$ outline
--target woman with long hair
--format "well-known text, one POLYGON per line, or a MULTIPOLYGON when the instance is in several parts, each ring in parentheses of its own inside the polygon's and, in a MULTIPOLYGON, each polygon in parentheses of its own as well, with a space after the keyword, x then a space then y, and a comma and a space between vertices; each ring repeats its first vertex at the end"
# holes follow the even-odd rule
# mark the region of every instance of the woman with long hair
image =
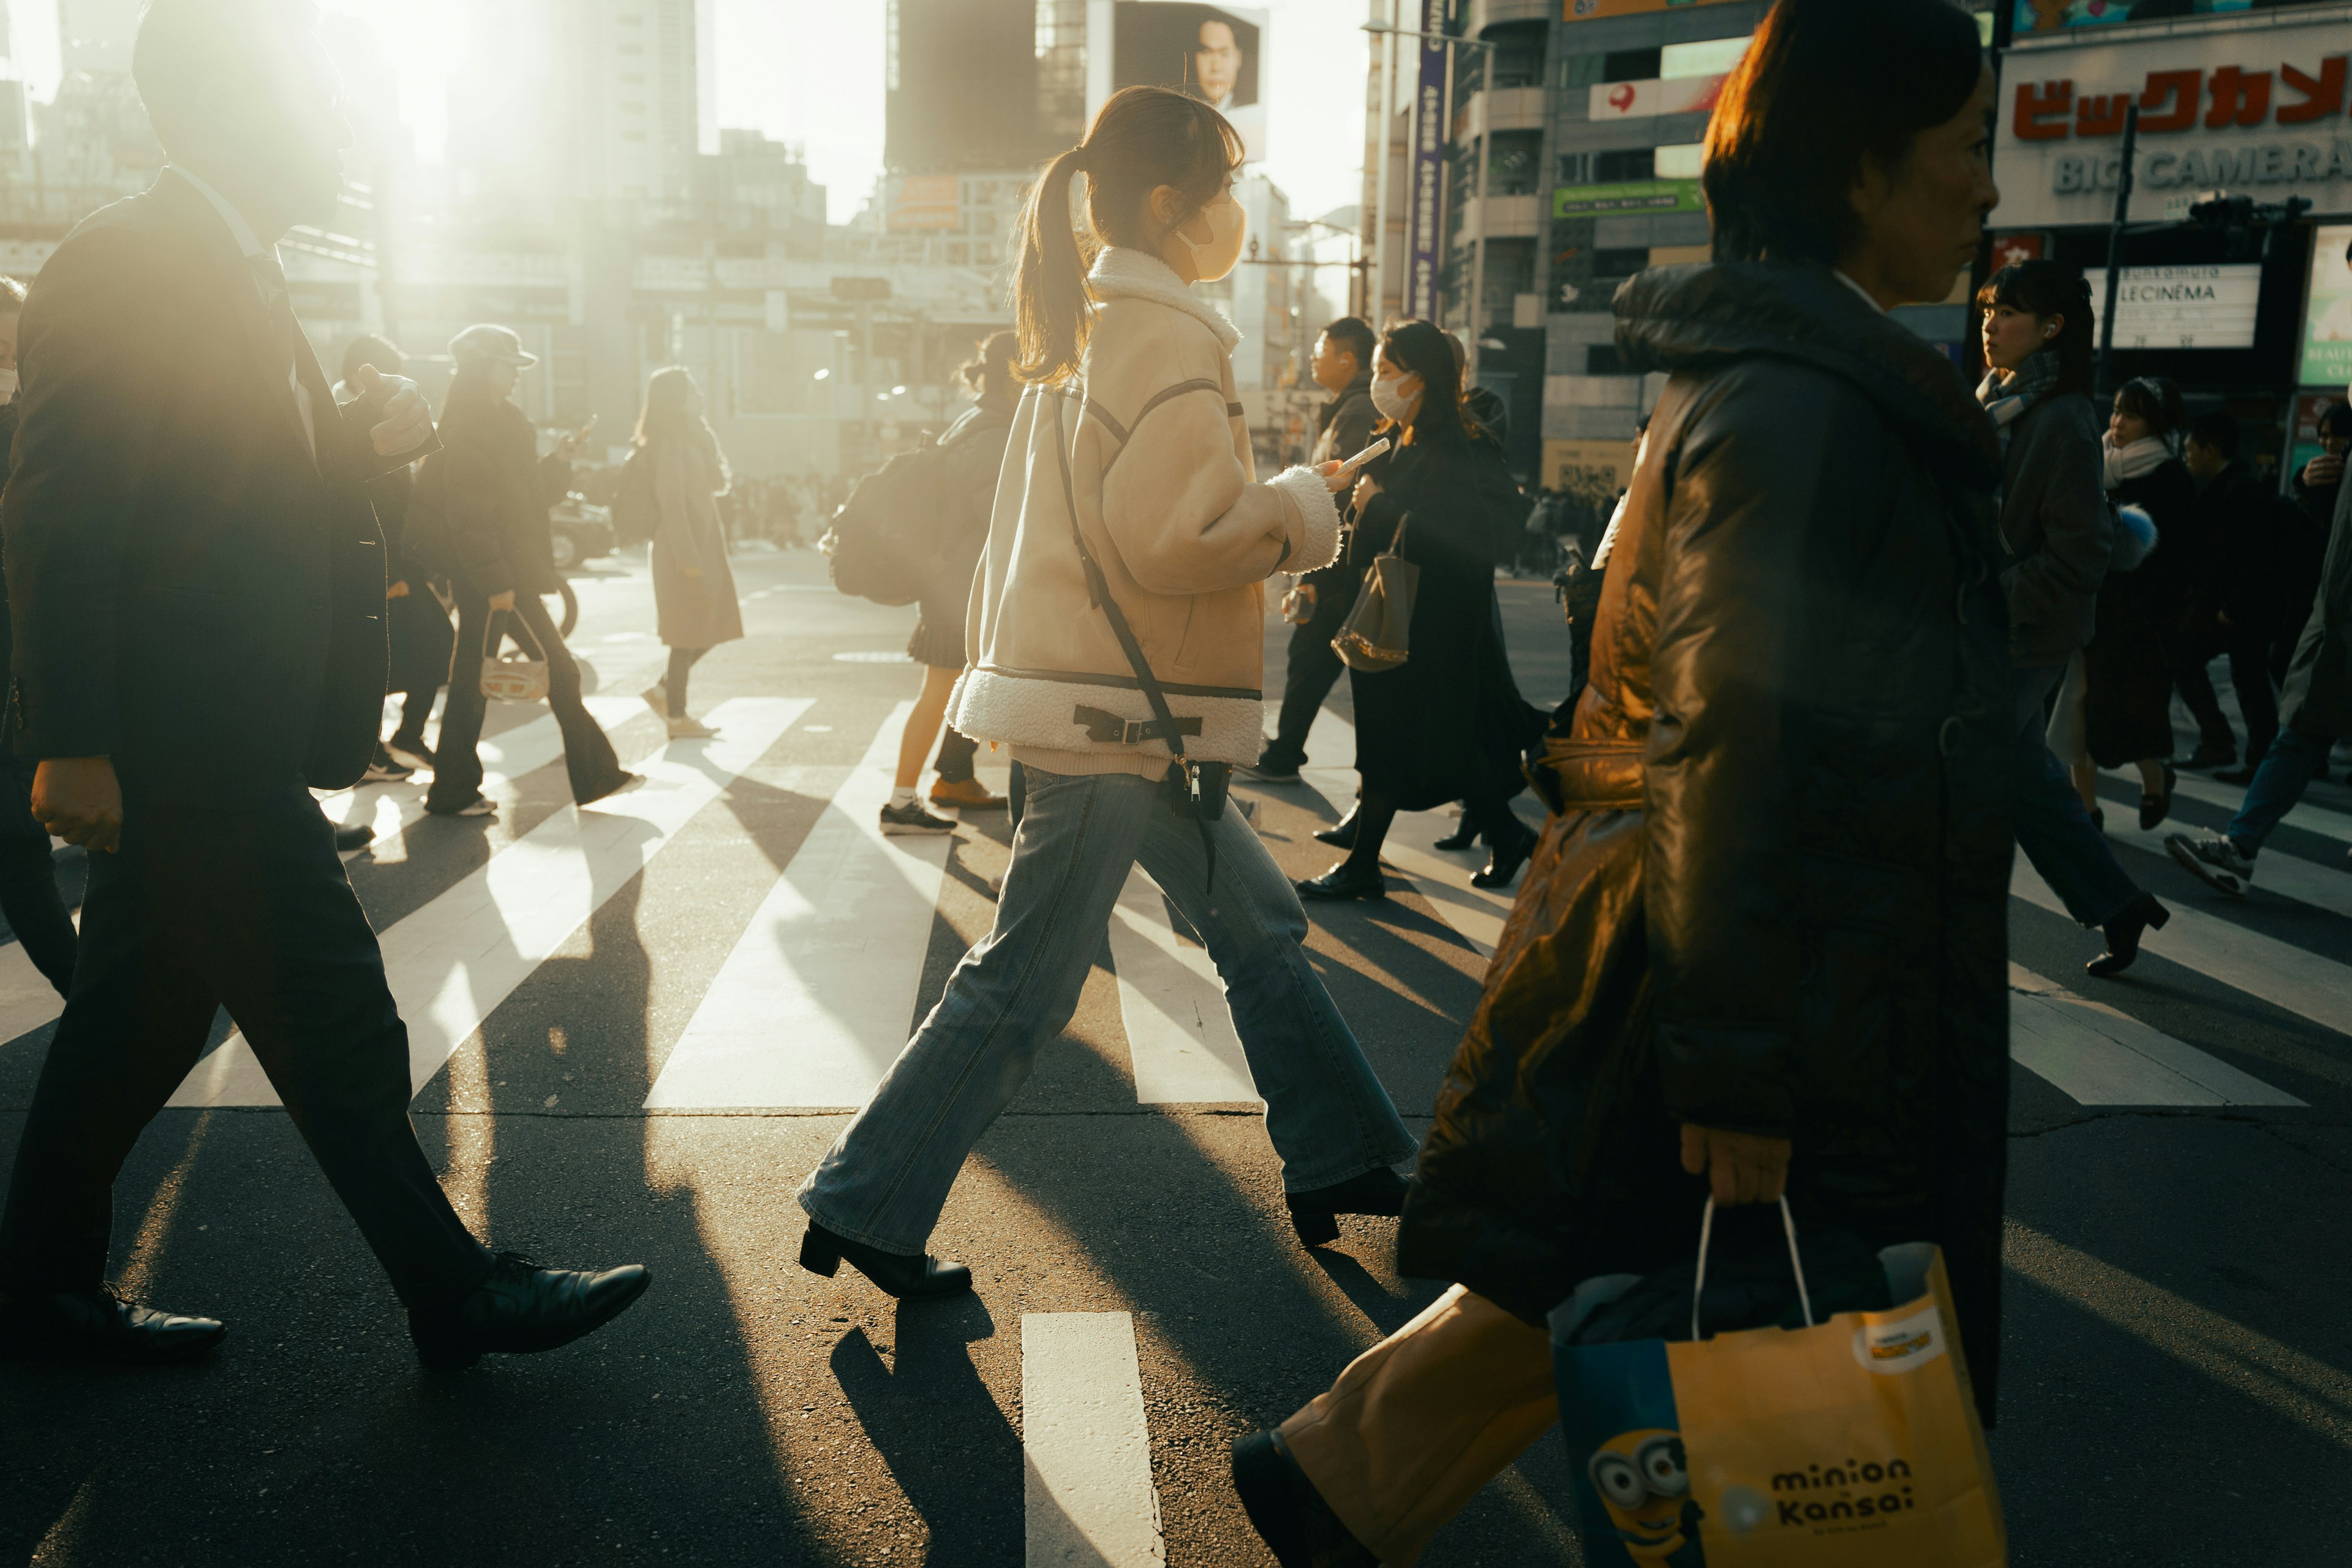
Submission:
POLYGON ((1464 801, 1463 837, 1482 837, 1490 848, 1490 863, 1472 879, 1479 887, 1508 887, 1533 849, 1538 837, 1515 816, 1509 801, 1524 788, 1521 753, 1542 731, 1543 715, 1519 700, 1494 614, 1496 542, 1517 524, 1507 512, 1524 507, 1492 435, 1465 418, 1459 365, 1447 333, 1417 320, 1391 328, 1375 350, 1371 395, 1395 448, 1369 465, 1354 488, 1355 524, 1349 545, 1349 567, 1360 574, 1390 549, 1420 569, 1404 665, 1386 670, 1350 669, 1361 798, 1349 821, 1326 838, 1349 849, 1346 861, 1297 887, 1302 897, 1321 900, 1382 897, 1380 852, 1395 814, 1464 801))
POLYGON ((2175 782, 2170 707, 2175 683, 2171 645, 2189 615, 2195 562, 2189 542, 2198 501, 2196 482, 2180 456, 2189 420, 2179 391, 2168 378, 2137 377, 2116 394, 2102 449, 2103 486, 2125 520, 2126 532, 2097 597, 2096 627, 2062 692, 2050 732, 2052 746, 2069 765, 2086 807, 2101 818, 2095 789, 2097 768, 2134 764, 2141 779, 2139 825, 2151 830, 2169 816, 2175 782), (2153 540, 2145 537, 2143 517, 2153 523, 2153 540))
POLYGON ((511 619, 535 644, 549 666, 550 702, 562 736, 568 776, 575 802, 587 805, 638 781, 620 765, 609 739, 583 705, 580 672, 541 597, 561 584, 552 558, 548 507, 567 490, 570 476, 568 442, 542 458, 535 428, 511 398, 522 369, 538 363, 510 329, 482 323, 462 331, 448 344, 457 369, 445 399, 439 427, 444 450, 426 458, 411 505, 408 530, 435 529, 457 602, 457 625, 449 694, 436 742, 426 811, 444 816, 487 816, 496 806, 479 789, 484 773, 477 752, 485 709, 478 665, 511 619))
MULTIPOLYGON (((1399 1231, 1398 1271, 1455 1286, 1278 1428, 1236 1444, 1234 1480, 1253 1521, 1283 1564, 1412 1566, 1436 1528, 1557 1419, 1548 1314, 1591 1279, 1689 1269, 1711 1200, 1716 1265, 1769 1284, 1736 1310, 1708 1292, 1711 1329, 1758 1327, 1797 1307, 1781 1215, 1766 1207, 1785 1195, 1807 1249, 1864 1258, 1896 1241, 1941 1246, 1958 1316, 1954 1345, 1987 1422, 1996 1391, 2008 1060, 2007 928, 2014 700, 1991 511, 2000 456, 1991 424, 1949 362, 1885 312, 1944 298, 1981 244, 1995 86, 1969 16, 1946 0, 1779 0, 1726 83, 1709 126, 1704 171, 1715 261, 1648 270, 1617 294, 1617 345, 1631 372, 1667 374, 1606 569, 1587 686, 1535 771, 1553 812, 1437 1102, 1399 1231)), ((1683 1337, 1692 1298, 1654 1279, 1655 1314, 1588 1326, 1595 1339, 1683 1337)), ((1813 1252, 1814 1311, 1847 1310, 1859 1291, 1830 1289, 1813 1252)))
MULTIPOLYGON (((922 588, 919 621, 907 649, 925 674, 903 731, 892 796, 880 814, 884 834, 941 834, 952 831, 954 823, 926 809, 915 795, 924 764, 941 729, 954 685, 966 668, 966 617, 971 588, 990 526, 1000 469, 1021 391, 1013 365, 1020 349, 1015 332, 1002 330, 982 341, 958 374, 976 400, 937 439, 943 463, 942 491, 948 501, 940 516, 929 520, 932 550, 922 588)), ((974 774, 977 743, 950 724, 939 748, 930 804, 972 809, 1003 806, 1005 798, 991 794, 974 774)))
POLYGON ((717 732, 690 715, 688 672, 715 645, 743 637, 740 605, 716 500, 728 490, 730 475, 715 434, 703 416, 703 397, 688 369, 674 365, 656 370, 649 378, 634 439, 651 463, 657 519, 649 553, 660 639, 670 649, 666 677, 642 696, 666 721, 672 739, 706 738, 717 732))
POLYGON ((1139 864, 1199 934, 1218 969, 1282 1172, 1293 1228, 1309 1243, 1337 1237, 1337 1214, 1395 1214, 1411 1139, 1306 954, 1303 907, 1250 826, 1223 797, 1231 767, 1255 761, 1262 735, 1263 584, 1276 572, 1326 566, 1338 552, 1337 462, 1256 482, 1230 356, 1239 333, 1191 285, 1225 277, 1240 258, 1246 220, 1231 190, 1244 150, 1234 128, 1210 106, 1168 89, 1127 88, 1107 100, 1082 143, 1056 156, 1034 186, 1020 226, 1014 293, 1022 393, 965 628, 971 662, 953 697, 956 727, 977 739, 1006 743, 1025 778, 1025 801, 990 931, 951 973, 940 1001, 798 1194, 809 1219, 802 1266, 830 1276, 844 1258, 898 1297, 970 1289, 970 1271, 923 1250, 966 1156, 1072 1016, 1121 889, 1139 864), (1087 237, 1072 232, 1072 184, 1084 174, 1087 237))
POLYGON ((2114 531, 2102 486, 2102 450, 2091 389, 2094 349, 2088 286, 2077 270, 2044 259, 2001 268, 1979 290, 1981 338, 1989 370, 1977 394, 2000 432, 2004 461, 2000 525, 2011 660, 2018 671, 2014 819, 2020 847, 2079 923, 2103 930, 2107 947, 2086 966, 2094 976, 2113 976, 2133 963, 2145 930, 2167 923, 2169 912, 2125 872, 2045 739, 2046 709, 2069 666, 2093 637, 2097 596, 2108 568, 2114 531))

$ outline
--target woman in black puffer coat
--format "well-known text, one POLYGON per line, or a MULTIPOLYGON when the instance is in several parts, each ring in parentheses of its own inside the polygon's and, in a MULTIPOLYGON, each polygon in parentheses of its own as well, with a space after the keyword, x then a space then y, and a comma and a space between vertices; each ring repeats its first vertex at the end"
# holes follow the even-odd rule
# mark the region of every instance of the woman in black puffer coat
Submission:
POLYGON ((1499 540, 1516 531, 1525 506, 1493 437, 1465 419, 1459 371, 1447 335, 1427 321, 1408 321, 1388 331, 1375 353, 1372 396, 1388 417, 1375 431, 1399 445, 1370 464, 1358 482, 1347 565, 1359 577, 1390 548, 1419 569, 1405 663, 1389 670, 1349 669, 1362 801, 1347 824, 1328 838, 1349 849, 1347 861, 1297 886, 1302 898, 1324 900, 1381 897, 1385 891, 1378 858, 1395 813, 1465 802, 1465 832, 1477 831, 1491 847, 1490 864, 1472 879, 1480 887, 1508 887, 1534 847, 1536 837, 1508 804, 1526 786, 1520 759, 1542 731, 1544 715, 1519 698, 1496 622, 1494 580, 1499 540))
MULTIPOLYGON (((1619 290, 1617 346, 1630 371, 1667 373, 1605 574, 1587 686, 1568 725, 1549 735, 1538 778, 1554 809, 1437 1101, 1399 1230, 1398 1271, 1455 1287, 1278 1428, 1236 1445, 1236 1489, 1283 1561, 1411 1567, 1436 1526, 1557 1419, 1547 1315, 1588 1279, 1690 1268, 1706 1205, 1769 1205, 1784 1192, 1808 1247, 1932 1241, 1943 1248, 1958 1318, 1955 1347, 1988 1424, 1998 1376, 2010 1056, 2006 937, 2016 710, 1992 501, 2000 473, 1994 427, 1951 363, 1884 311, 1942 297, 1972 258, 1995 193, 1984 148, 1995 89, 1969 17, 1940 0, 1779 0, 1726 86, 1709 130, 1706 181, 1717 263, 1650 270, 1619 290)), ((1751 1247, 1758 1272, 1794 1305, 1779 1214, 1738 1206, 1715 1216, 1717 1265, 1751 1247)), ((1845 1310, 1820 1277, 1814 1308, 1845 1310)))

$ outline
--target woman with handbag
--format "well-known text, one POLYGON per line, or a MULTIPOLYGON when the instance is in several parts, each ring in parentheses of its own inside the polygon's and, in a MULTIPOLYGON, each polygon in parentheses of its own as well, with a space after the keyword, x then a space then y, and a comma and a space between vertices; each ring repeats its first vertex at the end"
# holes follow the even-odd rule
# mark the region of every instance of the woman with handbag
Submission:
POLYGON ((483 771, 477 752, 486 700, 480 667, 493 658, 509 616, 531 637, 545 660, 547 694, 562 738, 567 772, 575 802, 585 805, 635 783, 640 776, 623 770, 608 738, 583 706, 580 673, 541 598, 560 583, 552 563, 548 509, 568 483, 568 453, 562 448, 542 461, 532 424, 509 399, 522 369, 538 362, 506 327, 471 326, 452 339, 448 349, 457 366, 438 426, 444 450, 428 458, 411 499, 409 534, 439 546, 457 599, 457 626, 449 695, 436 741, 426 810, 443 816, 487 816, 496 807, 480 791, 483 771))
POLYGON ((1319 568, 1337 555, 1339 464, 1255 481, 1230 356, 1239 333, 1190 286, 1223 278, 1238 263, 1246 223, 1231 190, 1244 151, 1237 132, 1208 104, 1167 89, 1136 87, 1108 99, 1082 144, 1057 156, 1034 184, 1020 226, 1014 298, 1024 380, 966 626, 972 664, 957 687, 954 722, 973 738, 1007 743, 1025 779, 1025 803, 990 932, 956 967, 939 1003, 798 1194, 810 1219, 800 1262, 828 1276, 845 1259, 897 1297, 970 1289, 967 1268, 927 1255, 926 1244, 967 1155, 1073 1014, 1121 890, 1140 864, 1199 934, 1217 966, 1278 1157, 1293 1226, 1308 1242, 1337 1237, 1336 1214, 1395 1214, 1411 1139, 1306 954, 1304 910, 1247 821, 1223 806, 1229 768, 1255 761, 1262 733, 1263 584, 1278 571, 1319 568), (1084 250, 1071 226, 1072 183, 1084 173, 1090 234, 1084 250))
POLYGON ((740 603, 715 499, 728 490, 730 474, 703 411, 702 396, 688 368, 669 365, 651 374, 634 441, 649 464, 656 518, 650 554, 660 639, 669 649, 667 675, 642 696, 665 721, 671 739, 707 739, 717 731, 689 715, 688 671, 714 645, 743 637, 740 603))
POLYGON ((1361 799, 1349 821, 1321 837, 1348 849, 1348 858, 1323 875, 1297 884, 1302 898, 1330 900, 1384 897, 1379 854, 1395 813, 1465 802, 1464 837, 1475 831, 1490 846, 1490 863, 1472 879, 1479 888, 1509 887, 1538 840, 1508 804, 1525 787, 1520 756, 1542 731, 1544 716, 1519 698, 1498 633, 1493 601, 1498 521, 1519 499, 1494 437, 1465 420, 1459 371, 1446 333, 1418 320, 1391 328, 1375 351, 1371 396, 1385 420, 1375 431, 1398 442, 1396 449, 1372 460, 1355 485, 1350 566, 1370 572, 1358 598, 1357 617, 1373 615, 1378 563, 1401 559, 1417 568, 1404 650, 1349 652, 1354 616, 1335 645, 1349 663, 1361 799))
MULTIPOLYGON (((1958 1319, 1952 1340, 1989 1426, 1997 1385, 2008 1085, 2007 921, 2015 706, 1993 527, 2000 454, 1992 425, 1951 363, 1886 312, 1944 298, 1975 257, 1996 194, 1988 153, 1996 88, 1970 16, 1945 0, 1778 0, 1724 86, 1708 129, 1704 174, 1715 261, 1648 270, 1616 295, 1617 344, 1630 372, 1667 373, 1608 562, 1586 686, 1568 723, 1553 726, 1537 774, 1553 811, 1442 1089, 1399 1229, 1397 1270, 1454 1287, 1278 1427, 1236 1444, 1233 1474, 1250 1518, 1285 1568, 1412 1568, 1437 1529, 1557 1419, 1549 1312, 1598 1276, 1657 1274, 1689 1263, 1705 1205, 1790 1203, 1809 1234, 1843 1230, 1868 1248, 1925 1241, 1942 1247, 1958 1319)), ((1779 1214, 1717 1215, 1718 1237, 1759 1220, 1776 1282, 1789 1279, 1779 1214)))

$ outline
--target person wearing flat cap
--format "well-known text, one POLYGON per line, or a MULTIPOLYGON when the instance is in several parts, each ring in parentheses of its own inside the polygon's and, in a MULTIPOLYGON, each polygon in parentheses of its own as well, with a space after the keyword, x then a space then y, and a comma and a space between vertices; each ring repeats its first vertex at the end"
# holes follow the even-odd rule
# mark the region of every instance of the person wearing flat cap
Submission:
POLYGON ((610 741, 583 704, 580 673, 541 598, 561 586, 552 554, 548 507, 571 486, 571 440, 541 458, 535 427, 510 398, 523 370, 538 363, 514 331, 496 324, 476 324, 455 335, 447 346, 456 369, 439 424, 444 451, 425 460, 409 506, 409 547, 450 577, 459 614, 452 678, 438 739, 426 810, 440 815, 486 816, 495 808, 480 790, 483 772, 476 752, 486 704, 476 669, 510 627, 538 646, 549 666, 549 700, 562 736, 567 772, 575 801, 586 805, 637 780, 621 768, 610 741))

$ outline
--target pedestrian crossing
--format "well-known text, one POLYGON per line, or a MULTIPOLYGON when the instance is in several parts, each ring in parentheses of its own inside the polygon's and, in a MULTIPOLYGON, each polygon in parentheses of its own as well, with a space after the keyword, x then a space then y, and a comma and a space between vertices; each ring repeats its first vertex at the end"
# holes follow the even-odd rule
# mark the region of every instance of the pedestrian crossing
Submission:
POLYGON ((1166 1562, 1158 1496, 1151 1471, 1149 1426, 1132 1317, 1122 1312, 1026 1313, 1022 1318, 1022 1431, 1024 1462, 1025 1568, 1158 1568, 1166 1562))
MULTIPOLYGON (((782 869, 757 858, 744 868, 767 885, 642 1098, 646 1110, 848 1110, 865 1102, 913 1030, 955 839, 884 837, 877 827, 909 702, 866 710, 878 718, 856 764, 814 766, 768 754, 814 705, 810 698, 736 699, 713 711, 717 740, 671 744, 640 764, 647 784, 588 809, 555 812, 381 933, 387 974, 410 1031, 413 1088, 421 1091, 507 998, 750 766, 781 763, 787 787, 826 803, 782 869)), ((1261 1103, 1213 961, 1147 872, 1132 869, 1107 936, 1135 1101, 1144 1105, 1247 1105, 1261 1103)), ((2085 995, 2020 967, 2011 973, 2012 1054, 2020 1063, 2082 1105, 2293 1107, 2303 1101, 2100 999, 2131 1002, 2128 989, 2085 995)), ((2174 902, 2172 923, 2144 939, 2147 952, 2340 1036, 2352 1037, 2352 978, 2342 960, 2236 922, 2219 899, 2174 902)), ((1484 853, 1430 848, 1458 819, 1429 811, 1401 816, 1383 851, 1398 883, 1482 958, 1498 944, 1514 891, 1474 889, 1468 880, 1484 853)), ((2256 895, 2308 913, 2331 936, 2352 916, 2352 875, 2275 850, 2263 858, 2256 895)), ((278 1101, 243 1037, 235 1035, 194 1068, 171 1102, 183 1107, 270 1107, 278 1101)), ((1325 713, 1310 742, 1305 789, 1270 793, 1269 801, 1319 798, 1338 816, 1353 798, 1352 733, 1340 715, 1325 713)), ((14 943, 0 944, 0 1042, 25 1037, 54 1019, 60 1004, 14 943)), ((373 820, 389 854, 422 814, 421 787, 368 784, 321 802, 340 820, 373 820)), ((486 770, 511 780, 558 761, 562 743, 551 715, 541 713, 482 742, 486 770)), ((2021 858, 2011 893, 2027 905, 2063 913, 2055 895, 2021 858)), ((599 720, 615 728, 645 715, 635 697, 590 698, 599 720)), ((2162 837, 2123 824, 2108 829, 2120 841, 2158 852, 2162 837)), ((2328 813, 2304 807, 2294 820, 2328 830, 2328 813)), ((608 684, 626 690, 650 671, 634 667, 608 684)))

